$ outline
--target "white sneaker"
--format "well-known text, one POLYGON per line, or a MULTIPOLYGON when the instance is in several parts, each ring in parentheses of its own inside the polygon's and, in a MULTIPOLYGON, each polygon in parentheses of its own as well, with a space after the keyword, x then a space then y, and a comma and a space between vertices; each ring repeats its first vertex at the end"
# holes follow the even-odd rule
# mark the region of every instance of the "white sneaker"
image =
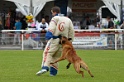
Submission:
POLYGON ((45 69, 43 69, 41 70, 36 73, 36 75, 40 75, 46 73, 48 71, 45 69))
POLYGON ((50 76, 54 76, 56 75, 50 74, 50 76))

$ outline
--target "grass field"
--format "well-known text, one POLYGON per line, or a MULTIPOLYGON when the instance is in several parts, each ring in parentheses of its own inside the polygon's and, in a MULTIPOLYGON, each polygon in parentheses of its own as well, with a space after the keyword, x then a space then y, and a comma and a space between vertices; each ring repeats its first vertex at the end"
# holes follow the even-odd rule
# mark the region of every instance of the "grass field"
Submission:
POLYGON ((81 75, 76 73, 73 67, 72 65, 71 68, 67 70, 65 66, 67 65, 67 61, 61 61, 59 65, 59 71, 57 76, 51 77, 49 76, 49 72, 45 74, 40 76, 35 76, 36 72, 40 70, 40 66, 42 58, 42 51, 38 50, 33 50, 35 51, 30 50, 22 51, 5 51, 1 50, 0 53, 0 82, 124 82, 124 51, 122 50, 116 50, 118 51, 112 50, 77 50, 78 55, 86 62, 94 76, 96 77, 92 78, 91 78, 87 72, 85 70, 84 73, 85 77, 83 78, 82 79, 81 75))

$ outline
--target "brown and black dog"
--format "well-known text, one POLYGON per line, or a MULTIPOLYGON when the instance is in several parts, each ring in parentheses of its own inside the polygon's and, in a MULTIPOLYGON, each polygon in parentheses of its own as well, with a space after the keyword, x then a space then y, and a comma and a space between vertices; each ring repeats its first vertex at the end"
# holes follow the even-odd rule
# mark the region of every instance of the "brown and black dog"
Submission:
POLYGON ((88 70, 88 74, 89 73, 91 77, 94 77, 91 73, 88 67, 84 61, 78 56, 77 55, 75 50, 73 46, 71 41, 69 41, 67 37, 63 36, 62 36, 60 40, 60 42, 62 45, 62 54, 60 58, 55 61, 49 64, 53 64, 66 59, 69 61, 68 65, 66 66, 68 70, 68 68, 69 68, 71 64, 73 64, 75 69, 77 73, 82 74, 82 77, 84 77, 84 72, 79 69, 82 68, 86 70, 87 72, 88 70))

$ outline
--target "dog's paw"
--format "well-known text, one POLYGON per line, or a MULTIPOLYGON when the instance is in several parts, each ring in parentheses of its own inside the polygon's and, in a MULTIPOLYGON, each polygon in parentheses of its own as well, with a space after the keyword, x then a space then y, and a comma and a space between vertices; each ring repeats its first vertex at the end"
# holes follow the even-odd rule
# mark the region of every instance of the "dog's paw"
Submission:
POLYGON ((95 76, 91 75, 92 78, 95 76))
POLYGON ((69 69, 70 66, 66 66, 66 69, 69 69))

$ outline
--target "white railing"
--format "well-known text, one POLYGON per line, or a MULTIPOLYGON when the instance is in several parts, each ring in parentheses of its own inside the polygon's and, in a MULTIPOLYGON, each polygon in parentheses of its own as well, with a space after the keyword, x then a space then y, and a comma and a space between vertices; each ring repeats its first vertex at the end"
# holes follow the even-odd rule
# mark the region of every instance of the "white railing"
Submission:
MULTIPOLYGON (((117 50, 117 35, 119 35, 119 34, 124 34, 124 29, 92 29, 92 30, 89 30, 89 29, 88 30, 75 30, 76 33, 83 33, 83 32, 97 32, 101 34, 114 34, 115 35, 115 39, 114 40, 115 40, 115 44, 114 45, 115 45, 114 49, 117 50), (108 31, 113 31, 112 33, 107 33, 108 31)), ((24 50, 23 40, 24 41, 24 33, 40 32, 38 30, 2 30, 2 33, 4 33, 4 32, 16 32, 18 31, 22 33, 21 39, 22 38, 21 50, 24 50)), ((80 36, 81 37, 81 36, 80 36)), ((124 42, 123 43, 124 43, 124 42)), ((124 44, 123 45, 124 45, 124 44)))
MULTIPOLYGON (((124 34, 124 29, 89 29, 87 30, 74 30, 77 32, 100 32, 100 34, 115 34, 115 39, 114 37, 115 43, 115 50, 117 50, 117 35, 119 34, 124 34), (109 31, 114 31, 112 32, 107 32, 109 31)), ((124 43, 123 41, 122 44, 123 43, 124 43)), ((124 35, 123 35, 123 36, 124 36, 124 35)), ((123 44, 123 45, 124 45, 124 44, 123 44)))
POLYGON ((120 31, 124 31, 124 29, 90 29, 86 30, 76 30, 74 31, 82 32, 86 31, 90 32, 95 31, 101 32, 106 31, 116 31, 114 32, 120 31))
POLYGON ((24 36, 25 31, 27 33, 37 32, 41 32, 37 30, 2 30, 2 33, 7 32, 21 32, 22 35, 21 36, 22 41, 21 48, 22 52, 24 49, 24 44, 23 46, 24 36))

